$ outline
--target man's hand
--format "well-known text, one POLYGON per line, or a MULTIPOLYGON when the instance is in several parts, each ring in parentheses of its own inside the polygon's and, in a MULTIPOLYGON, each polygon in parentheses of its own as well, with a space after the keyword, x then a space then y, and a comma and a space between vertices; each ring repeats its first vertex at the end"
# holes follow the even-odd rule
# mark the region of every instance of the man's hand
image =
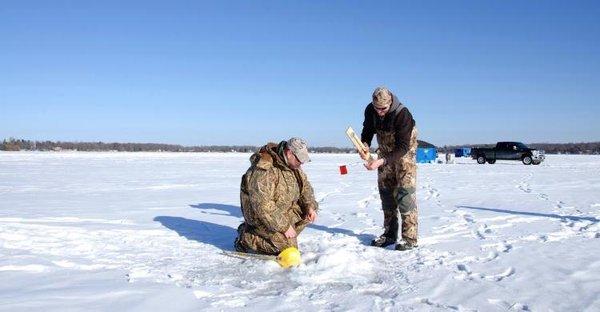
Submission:
POLYGON ((377 169, 384 164, 385 161, 382 157, 381 159, 377 159, 368 163, 364 164, 365 168, 369 170, 375 170, 377 169))
POLYGON ((317 217, 317 214, 315 210, 311 208, 310 208, 307 213, 306 215, 306 219, 311 222, 311 223, 315 221, 317 217))
POLYGON ((291 225, 286 232, 284 234, 286 238, 294 238, 298 235, 297 234, 295 230, 291 225))
POLYGON ((368 160, 370 155, 370 149, 368 145, 364 142, 363 141, 364 149, 358 151, 360 156, 363 160, 368 160))

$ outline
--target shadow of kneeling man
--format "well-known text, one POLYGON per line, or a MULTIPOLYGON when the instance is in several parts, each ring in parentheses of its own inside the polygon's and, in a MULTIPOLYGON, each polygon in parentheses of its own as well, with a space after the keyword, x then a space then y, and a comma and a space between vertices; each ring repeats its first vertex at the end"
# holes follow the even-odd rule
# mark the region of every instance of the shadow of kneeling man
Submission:
POLYGON ((216 215, 228 215, 239 218, 243 218, 241 207, 239 206, 225 204, 213 203, 201 203, 195 204, 188 205, 192 208, 199 209, 202 213, 216 215))
POLYGON ((234 241, 237 236, 237 230, 230 227, 209 222, 193 220, 180 217, 168 216, 156 216, 153 220, 160 223, 167 228, 174 231, 179 235, 187 239, 211 245, 223 250, 234 251, 233 247, 234 241))

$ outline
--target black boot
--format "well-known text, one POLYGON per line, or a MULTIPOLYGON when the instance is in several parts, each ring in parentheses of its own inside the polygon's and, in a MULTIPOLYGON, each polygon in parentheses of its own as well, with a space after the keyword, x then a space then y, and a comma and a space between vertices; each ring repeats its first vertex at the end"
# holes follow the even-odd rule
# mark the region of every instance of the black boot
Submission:
POLYGON ((384 214, 384 233, 380 237, 376 239, 371 242, 371 246, 384 247, 391 245, 396 243, 398 232, 398 226, 399 228, 398 219, 398 210, 383 210, 384 214))
POLYGON ((234 242, 234 247, 236 251, 241 252, 247 252, 246 248, 245 248, 241 242, 242 236, 245 229, 245 223, 243 223, 239 225, 237 231, 238 234, 234 242))
POLYGON ((372 239, 371 246, 382 247, 382 248, 396 243, 396 239, 390 238, 384 235, 382 235, 378 238, 373 240, 372 239))
POLYGON ((415 245, 404 242, 401 242, 395 246, 395 250, 402 251, 410 250, 414 248, 418 247, 415 243, 415 245))

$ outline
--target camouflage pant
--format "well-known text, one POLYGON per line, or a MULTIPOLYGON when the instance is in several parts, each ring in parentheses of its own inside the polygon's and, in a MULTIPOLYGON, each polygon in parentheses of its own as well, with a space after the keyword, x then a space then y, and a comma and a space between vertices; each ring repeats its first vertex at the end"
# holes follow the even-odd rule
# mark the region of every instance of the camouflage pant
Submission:
POLYGON ((393 239, 397 239, 399 226, 398 221, 398 213, 400 213, 402 224, 402 239, 406 242, 413 245, 417 245, 418 227, 418 212, 416 198, 416 163, 411 161, 402 163, 402 165, 390 164, 380 167, 378 173, 378 186, 384 214, 384 226, 385 230, 384 235, 393 239))
MULTIPOLYGON (((402 239, 409 244, 417 245, 418 216, 418 212, 416 200, 416 153, 418 145, 417 137, 418 131, 415 126, 412 131, 407 152, 402 158, 396 161, 391 161, 378 169, 378 186, 384 214, 384 236, 396 240, 398 235, 398 213, 400 213, 402 224, 402 239)), ((379 146, 379 157, 388 158, 393 152, 396 145, 396 135, 395 131, 391 131, 377 130, 377 138, 379 146)))
MULTIPOLYGON (((263 254, 276 255, 288 247, 298 247, 297 238, 286 238, 284 234, 279 232, 275 232, 268 230, 264 227, 254 227, 244 221, 238 228, 238 236, 235 241, 235 247, 237 251, 263 254)), ((293 222, 296 233, 298 236, 309 223, 307 220, 303 219, 303 213, 301 208, 296 204, 289 209, 285 215, 285 219, 293 222)))
POLYGON ((402 221, 402 239, 406 242, 413 245, 417 244, 418 214, 416 195, 416 165, 411 168, 404 168, 397 171, 394 165, 389 165, 379 170, 378 178, 379 194, 382 204, 384 220, 383 224, 385 229, 384 235, 393 239, 398 239, 398 212, 402 221))
MULTIPOLYGON (((298 248, 297 238, 286 238, 283 233, 275 232, 266 232, 253 228, 245 223, 242 223, 238 228, 238 236, 235 241, 235 250, 242 252, 263 254, 274 255, 278 255, 280 252, 289 247, 294 247, 298 248)), ((294 228, 298 236, 309 223, 307 220, 300 220, 295 224, 294 228)))

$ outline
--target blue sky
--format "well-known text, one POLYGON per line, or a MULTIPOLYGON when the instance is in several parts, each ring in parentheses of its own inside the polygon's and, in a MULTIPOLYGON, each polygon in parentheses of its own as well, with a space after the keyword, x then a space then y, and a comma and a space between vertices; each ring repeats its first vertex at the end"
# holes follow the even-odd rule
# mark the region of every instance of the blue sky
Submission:
POLYGON ((394 1, 377 3, 365 1, 259 1, 255 2, 151 1, 2 1, 0 8, 0 138, 14 137, 38 140, 175 143, 184 145, 241 144, 257 145, 294 136, 304 137, 313 146, 350 146, 343 132, 349 124, 360 132, 365 104, 369 103, 373 88, 386 84, 413 113, 422 139, 437 145, 494 142, 502 139, 529 142, 567 142, 600 141, 600 21, 600 1, 394 1))

